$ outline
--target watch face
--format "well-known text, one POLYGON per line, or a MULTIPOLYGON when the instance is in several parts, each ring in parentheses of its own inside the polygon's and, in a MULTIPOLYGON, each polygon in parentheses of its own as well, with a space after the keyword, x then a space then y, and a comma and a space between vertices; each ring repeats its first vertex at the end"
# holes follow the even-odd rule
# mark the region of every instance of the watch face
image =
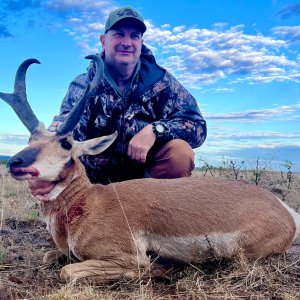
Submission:
POLYGON ((155 128, 158 133, 164 133, 165 129, 163 125, 159 124, 157 124, 155 128))

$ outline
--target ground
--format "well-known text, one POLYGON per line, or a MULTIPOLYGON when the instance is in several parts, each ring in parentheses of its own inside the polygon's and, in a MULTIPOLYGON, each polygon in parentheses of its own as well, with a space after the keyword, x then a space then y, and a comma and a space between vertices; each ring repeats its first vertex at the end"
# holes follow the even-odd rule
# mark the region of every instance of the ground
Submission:
MULTIPOLYGON (((125 299, 248 299, 252 297, 252 299, 300 299, 300 254, 280 255, 260 259, 256 261, 248 261, 242 255, 234 260, 216 260, 200 265, 179 267, 171 272, 168 278, 159 281, 149 280, 129 282, 125 281, 107 285, 95 285, 90 282, 81 282, 64 284, 59 281, 59 273, 62 266, 68 262, 60 261, 52 266, 42 266, 42 258, 45 252, 53 248, 44 224, 39 215, 39 205, 28 192, 26 183, 16 182, 7 175, 3 167, 0 167, 0 189, 1 193, 0 204, 1 209, 0 224, 0 299, 125 299)), ((300 174, 265 172, 258 181, 254 171, 242 172, 237 173, 232 170, 220 170, 210 169, 199 172, 195 172, 194 176, 198 177, 209 176, 234 178, 247 180, 271 190, 296 210, 300 211, 300 174)))

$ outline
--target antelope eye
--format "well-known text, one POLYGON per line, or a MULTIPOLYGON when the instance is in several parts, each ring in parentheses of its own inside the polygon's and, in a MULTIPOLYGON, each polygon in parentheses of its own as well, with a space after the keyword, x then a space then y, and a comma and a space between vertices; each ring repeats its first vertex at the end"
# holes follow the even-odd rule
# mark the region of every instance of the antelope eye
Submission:
POLYGON ((72 148, 72 144, 65 138, 63 139, 62 140, 61 138, 60 143, 63 149, 68 150, 70 150, 72 148))

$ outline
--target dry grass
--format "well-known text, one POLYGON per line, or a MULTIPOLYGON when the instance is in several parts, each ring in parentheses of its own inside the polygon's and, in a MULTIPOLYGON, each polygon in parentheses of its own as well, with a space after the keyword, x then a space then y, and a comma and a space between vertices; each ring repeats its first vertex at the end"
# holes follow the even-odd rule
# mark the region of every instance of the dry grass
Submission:
MULTIPOLYGON (((27 184, 14 181, 5 172, 4 168, 0 166, 0 234, 0 299, 74 300, 101 299, 109 300, 130 299, 153 299, 157 300, 166 299, 300 299, 300 255, 294 254, 274 256, 253 261, 246 260, 243 255, 233 260, 217 260, 194 266, 179 267, 170 274, 170 278, 160 281, 131 282, 126 281, 108 285, 95 285, 85 281, 74 283, 62 284, 59 279, 60 268, 67 262, 61 261, 50 267, 46 267, 41 264, 43 253, 53 247, 47 241, 47 234, 44 223, 40 219, 38 205, 27 191, 27 184)), ((273 191, 292 207, 299 211, 300 205, 300 174, 293 174, 292 184, 289 189, 284 179, 284 174, 265 172, 259 184, 273 191)), ((212 176, 232 177, 231 171, 229 170, 212 176)), ((251 172, 245 172, 239 175, 245 180, 251 180, 251 172)), ((194 176, 200 177, 209 175, 197 171, 194 176)))

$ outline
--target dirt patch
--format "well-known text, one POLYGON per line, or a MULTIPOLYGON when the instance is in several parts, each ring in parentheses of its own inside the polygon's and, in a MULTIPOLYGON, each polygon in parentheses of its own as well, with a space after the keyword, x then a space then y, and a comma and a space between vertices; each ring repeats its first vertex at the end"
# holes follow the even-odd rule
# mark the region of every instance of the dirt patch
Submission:
MULTIPOLYGON (((6 219, 0 232, 1 237, 0 258, 0 299, 12 299, 7 296, 9 295, 15 299, 29 298, 42 292, 43 290, 55 287, 59 281, 55 274, 55 270, 48 269, 41 265, 43 255, 45 251, 51 249, 51 244, 47 241, 48 235, 44 224, 40 221, 17 220, 13 218, 11 219, 6 219)), ((53 266, 57 270, 59 266, 53 266)))

